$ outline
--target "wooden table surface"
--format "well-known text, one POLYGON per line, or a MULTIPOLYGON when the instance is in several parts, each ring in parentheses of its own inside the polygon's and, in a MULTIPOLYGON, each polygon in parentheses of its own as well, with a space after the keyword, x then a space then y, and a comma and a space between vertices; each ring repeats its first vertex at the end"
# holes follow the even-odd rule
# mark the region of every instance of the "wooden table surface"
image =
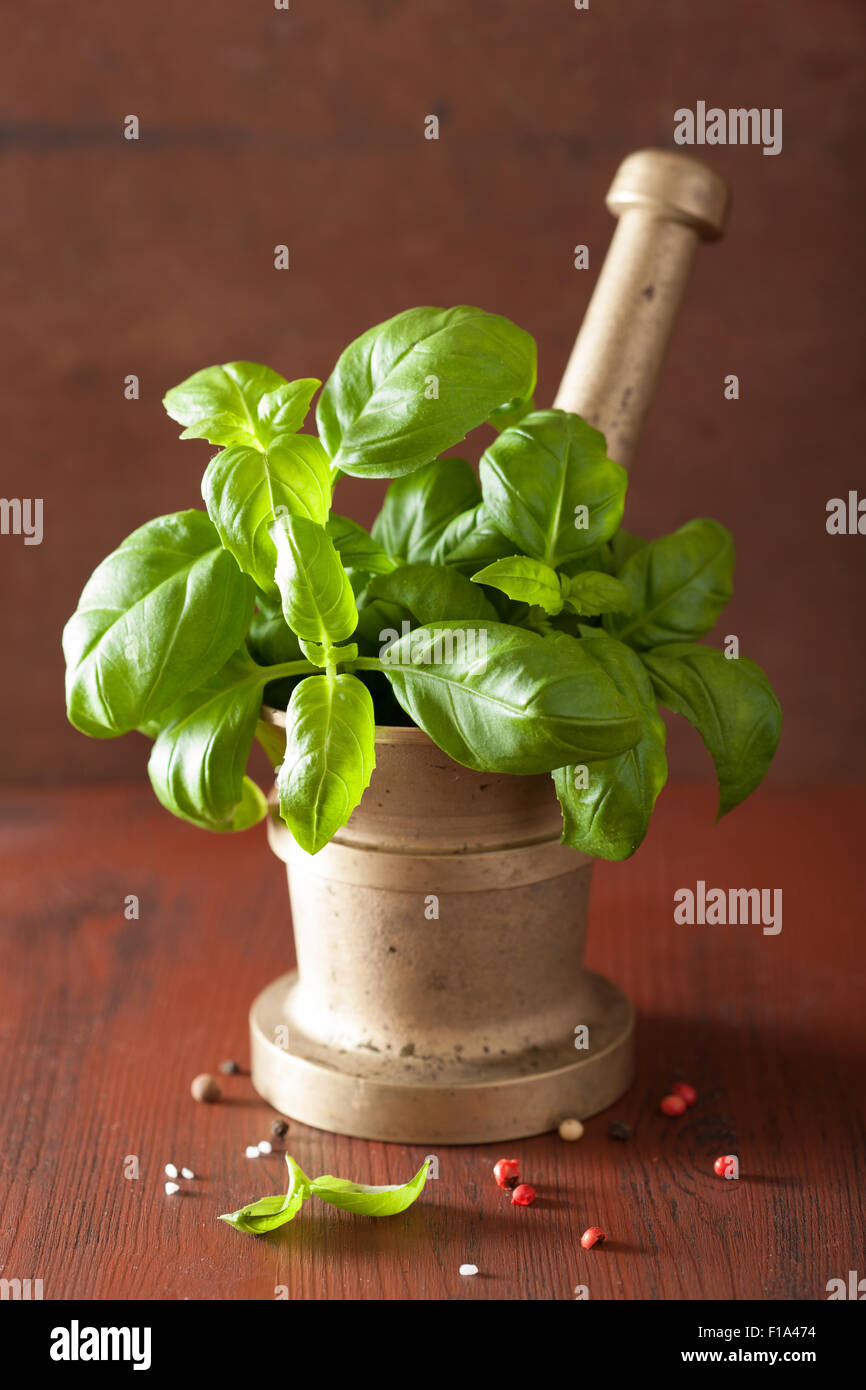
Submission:
MULTIPOLYGON (((242 1074, 225 1080, 226 1101, 207 1107, 190 1100, 189 1080, 230 1057, 247 1064, 246 1011, 257 990, 289 964, 289 915, 282 867, 267 850, 262 829, 224 839, 185 826, 157 807, 147 787, 112 786, 86 789, 4 791, 0 796, 2 931, 0 1278, 42 1278, 45 1299, 273 1299, 279 1286, 304 1299, 571 1299, 582 1284, 593 1299, 825 1298, 828 1279, 866 1270, 864 1231, 864 905, 863 795, 853 788, 761 793, 715 828, 710 787, 670 787, 662 796, 651 835, 632 862, 597 866, 587 962, 623 985, 639 1008, 638 1075, 632 1090, 614 1109, 587 1122, 584 1140, 568 1145, 553 1135, 506 1145, 539 1193, 533 1208, 513 1209, 490 1176, 500 1145, 441 1149, 438 1177, 404 1216, 376 1221, 309 1205, 289 1227, 258 1240, 233 1232, 215 1216, 284 1186, 281 1157, 248 1160, 243 1147, 269 1135, 273 1115, 242 1074), (673 893, 702 879, 713 886, 783 888, 783 930, 771 937, 755 926, 683 926, 673 922, 673 893), (680 1120, 662 1117, 657 1102, 678 1076, 698 1087, 700 1102, 680 1120), (198 1177, 173 1199, 164 1195, 164 1163, 192 1166, 198 1177), (714 1157, 739 1153, 743 1176, 737 1184, 713 1176, 714 1157), (609 1233, 606 1247, 584 1253, 578 1238, 593 1223, 609 1233), (613 1118, 634 1126, 627 1143, 607 1136, 613 1118), (139 920, 123 915, 129 894, 139 898, 139 920), (463 1261, 478 1265, 478 1277, 460 1278, 463 1261)), ((293 1124, 288 1146, 305 1170, 379 1183, 405 1180, 421 1165, 424 1149, 346 1139, 293 1124)))

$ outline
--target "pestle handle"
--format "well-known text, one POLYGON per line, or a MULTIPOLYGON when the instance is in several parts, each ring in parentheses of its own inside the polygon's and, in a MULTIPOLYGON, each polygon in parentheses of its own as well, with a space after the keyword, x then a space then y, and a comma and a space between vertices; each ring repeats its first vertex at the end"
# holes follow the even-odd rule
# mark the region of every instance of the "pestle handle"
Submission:
POLYGON ((554 404, 582 416, 606 436, 608 456, 627 467, 631 462, 662 366, 665 353, 700 240, 718 239, 722 233, 729 204, 729 187, 717 173, 702 162, 679 153, 645 149, 628 156, 620 166, 606 198, 607 207, 619 220, 554 404))

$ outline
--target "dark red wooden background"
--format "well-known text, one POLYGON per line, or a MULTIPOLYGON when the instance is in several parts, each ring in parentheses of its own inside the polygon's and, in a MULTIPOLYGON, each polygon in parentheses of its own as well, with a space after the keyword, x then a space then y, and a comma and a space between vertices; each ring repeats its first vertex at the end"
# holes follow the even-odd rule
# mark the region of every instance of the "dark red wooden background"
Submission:
MULTIPOLYGON (((309 1206, 283 1231, 257 1241, 228 1229, 216 1216, 283 1186, 280 1158, 245 1159, 244 1146, 268 1136, 273 1115, 243 1076, 228 1079, 224 1103, 203 1107, 188 1097, 189 1080, 229 1056, 246 1062, 246 1012, 252 996, 290 960, 284 873, 257 830, 227 842, 181 825, 155 806, 144 789, 116 788, 5 795, 0 803, 4 831, 0 866, 9 923, 2 937, 1 977, 9 983, 0 1020, 3 1182, 0 1188, 0 1277, 43 1278, 45 1298, 270 1299, 285 1285, 293 1298, 436 1299, 570 1299, 579 1283, 596 1299, 825 1299, 827 1280, 865 1270, 863 1169, 864 985, 860 939, 866 905, 862 877, 863 799, 853 792, 763 793, 712 830, 713 799, 705 789, 674 789, 663 795, 649 839, 629 864, 597 866, 588 962, 626 987, 639 1009, 637 1082, 620 1105, 588 1122, 584 1139, 570 1145, 552 1135, 514 1144, 440 1149, 438 1177, 405 1216, 376 1221, 309 1206), (673 891, 701 878, 709 884, 782 887, 783 932, 771 938, 752 926, 687 928, 673 923, 673 891), (539 1198, 529 1209, 513 1209, 492 1181, 491 1166, 504 1150, 517 1155, 539 1198), (682 1119, 665 1119, 657 1101, 677 1076, 694 1082, 700 1103, 682 1119), (164 1162, 191 1165, 199 1177, 181 1197, 164 1196, 164 1162), (740 1155, 743 1177, 735 1184, 713 1176, 712 1159, 728 1151, 740 1155), (608 1231, 607 1247, 584 1253, 578 1238, 591 1223, 608 1231), (606 1136, 612 1118, 635 1126, 625 1144, 606 1136), (124 920, 123 899, 133 892, 140 899, 140 920, 124 920), (140 1159, 140 1178, 123 1177, 128 1155, 140 1159), (478 1265, 477 1279, 459 1277, 462 1262, 478 1265)), ((305 1170, 374 1182, 404 1181, 421 1165, 424 1149, 356 1141, 294 1125, 287 1143, 305 1170)))
MULTIPOLYGON (((788 720, 774 780, 859 779, 866 765, 861 715, 866 689, 861 613, 866 541, 825 534, 825 502, 864 485, 858 443, 862 440, 863 10, 856 0, 595 0, 582 12, 568 0, 326 0, 297 0, 278 13, 270 0, 64 5, 35 0, 7 14, 0 57, 0 263, 3 495, 44 498, 46 535, 40 548, 0 536, 3 651, 15 662, 15 680, 0 687, 0 776, 51 782, 143 773, 141 745, 86 743, 64 724, 59 632, 93 566, 131 530, 153 516, 196 504, 209 446, 179 442, 159 403, 166 389, 205 364, 239 358, 267 361, 288 376, 327 375, 340 349, 363 329, 410 305, 470 302, 511 316, 540 342, 540 404, 551 402, 613 230, 603 199, 620 158, 648 144, 671 146, 675 110, 697 103, 783 109, 783 153, 771 158, 752 146, 703 150, 734 187, 734 210, 725 241, 702 252, 635 470, 627 520, 636 532, 658 535, 697 515, 716 516, 734 529, 739 559, 736 599, 722 622, 777 683, 788 720), (273 269, 275 244, 290 245, 291 270, 273 269), (140 141, 121 138, 126 114, 140 117, 140 141), (740 375, 740 401, 723 399, 726 374, 740 375), (573 269, 575 244, 590 246, 590 270, 573 269), (423 139, 426 114, 439 113, 439 142, 423 139), (141 399, 123 399, 126 374, 140 376, 141 399)), ((382 485, 352 480, 340 487, 338 506, 369 522, 382 485)), ((678 732, 673 745, 675 774, 706 776, 703 750, 678 732)))

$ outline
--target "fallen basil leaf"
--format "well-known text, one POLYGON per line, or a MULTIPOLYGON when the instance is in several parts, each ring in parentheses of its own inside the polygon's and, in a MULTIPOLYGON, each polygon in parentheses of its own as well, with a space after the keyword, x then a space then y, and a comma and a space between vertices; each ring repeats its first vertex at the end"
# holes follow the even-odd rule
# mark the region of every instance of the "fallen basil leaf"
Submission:
POLYGON ((310 1181, 291 1156, 285 1155, 290 1176, 289 1189, 285 1196, 269 1196, 229 1214, 220 1215, 219 1219, 247 1234, 263 1235, 290 1222, 308 1197, 315 1195, 328 1204, 355 1214, 381 1217, 399 1214, 413 1204, 422 1191, 426 1181, 429 1163, 426 1159, 416 1175, 407 1184, 390 1186, 369 1186, 326 1175, 310 1181))
POLYGON ((265 1234, 286 1224, 294 1218, 306 1199, 310 1197, 312 1188, 310 1181, 292 1157, 287 1154, 286 1161, 289 1172, 289 1186, 285 1196, 278 1195, 265 1197, 234 1212, 220 1215, 219 1219, 243 1232, 255 1235, 265 1234))
POLYGON ((402 1185, 375 1186, 360 1184, 328 1175, 315 1178, 311 1183, 312 1193, 328 1204, 355 1214, 376 1217, 381 1217, 399 1214, 413 1204, 423 1189, 427 1178, 429 1160, 425 1160, 417 1174, 408 1182, 402 1185))

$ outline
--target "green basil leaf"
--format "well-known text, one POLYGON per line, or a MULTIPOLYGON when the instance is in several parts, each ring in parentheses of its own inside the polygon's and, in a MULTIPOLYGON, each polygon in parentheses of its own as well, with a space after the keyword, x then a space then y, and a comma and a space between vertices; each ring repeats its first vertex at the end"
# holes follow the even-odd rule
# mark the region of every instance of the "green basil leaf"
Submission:
POLYGON ((620 528, 607 544, 610 563, 609 567, 614 574, 618 574, 627 560, 629 559, 648 543, 644 540, 620 528))
POLYGON ((512 556, 497 560, 471 577, 473 583, 483 583, 500 590, 513 600, 541 607, 548 614, 556 616, 563 608, 563 590, 559 576, 555 570, 541 562, 524 556, 512 556))
POLYGON ((303 517, 280 515, 271 531, 277 552, 276 583, 280 592, 286 621, 299 638, 327 645, 345 640, 354 632, 358 616, 351 584, 332 541, 323 526, 303 517))
POLYGON ((421 624, 438 620, 469 619, 496 619, 496 612, 480 590, 456 570, 430 564, 419 563, 402 566, 388 575, 375 578, 370 585, 370 596, 403 605, 421 624))
POLYGON ((673 643, 641 654, 660 702, 689 721, 697 729, 714 762, 720 788, 719 818, 744 800, 761 782, 774 756, 781 735, 782 711, 770 682, 760 666, 746 657, 728 658, 717 649, 690 643, 673 643))
POLYGON ((430 1162, 426 1158, 417 1174, 404 1185, 374 1186, 356 1183, 328 1175, 323 1175, 312 1180, 311 1187, 313 1194, 330 1205, 355 1214, 376 1217, 392 1216, 401 1213, 414 1203, 425 1186, 430 1162))
POLYGON ((631 607, 632 597, 629 588, 620 580, 601 571, 584 571, 565 580, 565 603, 577 613, 587 616, 595 616, 610 612, 628 611, 631 607))
POLYGON ((256 724, 255 738, 264 750, 275 772, 282 762, 285 751, 285 734, 284 730, 260 718, 256 724))
POLYGON ((277 778, 281 814, 298 844, 309 854, 316 854, 347 821, 369 783, 375 763, 375 720, 372 699, 365 685, 356 676, 346 673, 333 677, 318 674, 304 678, 294 690, 287 711, 285 757, 277 778))
POLYGON ((514 552, 514 544, 496 528, 489 514, 482 503, 463 511, 450 522, 441 535, 432 552, 431 559, 436 563, 443 563, 470 574, 482 566, 500 558, 506 558, 514 552))
POLYGON ((612 614, 605 617, 604 626, 609 632, 639 649, 644 650, 675 641, 691 641, 709 632, 731 596, 734 561, 733 541, 728 529, 713 520, 699 519, 688 523, 672 534, 650 542, 631 555, 620 571, 620 579, 628 588, 633 601, 628 615, 612 614))
POLYGON ((336 467, 356 476, 398 477, 424 465, 461 441, 469 431, 482 424, 496 407, 533 392, 536 376, 536 349, 531 337, 508 320, 467 305, 448 310, 425 307, 408 310, 368 330, 342 353, 316 407, 319 433, 336 467))
POLYGON ((372 534, 391 556, 408 563, 431 561, 444 532, 459 513, 477 506, 481 495, 475 472, 467 461, 457 458, 435 459, 425 467, 390 484, 381 510, 372 527, 372 534))
POLYGON ((252 661, 245 647, 240 649, 224 667, 194 691, 185 695, 167 710, 151 751, 147 770, 154 790, 162 805, 174 814, 201 827, 216 831, 243 830, 263 819, 267 809, 266 797, 245 774, 261 704, 261 695, 266 673, 252 661))
POLYGON ((575 641, 567 652, 538 634, 499 623, 435 623, 406 634, 388 648, 381 659, 402 709, 454 760, 473 769, 511 773, 538 773, 567 764, 614 756, 634 745, 642 731, 637 711, 619 695, 613 683, 575 641))
POLYGON ((221 545, 215 528, 203 511, 191 510, 156 519, 137 529, 99 565, 83 589, 77 609, 63 633, 68 718, 78 730, 96 737, 112 737, 146 724, 176 699, 217 671, 241 644, 252 615, 255 589, 221 545))
POLYGON ((306 1199, 311 1196, 312 1188, 310 1181, 291 1156, 286 1154, 286 1161, 289 1172, 289 1184, 285 1196, 278 1195, 265 1197, 232 1213, 221 1215, 218 1219, 226 1222, 236 1229, 249 1234, 262 1235, 285 1225, 295 1217, 306 1199))
POLYGON ((398 637, 403 630, 408 631, 413 625, 410 612, 403 604, 377 599, 372 599, 360 610, 358 626, 354 635, 358 642, 361 652, 365 655, 378 655, 398 637))
POLYGON ((531 395, 526 397, 516 398, 492 411, 487 423, 500 432, 519 423, 525 416, 534 410, 534 401, 531 395))
POLYGON ((251 446, 236 446, 223 449, 210 461, 202 480, 202 495, 225 548, 234 556, 241 569, 251 576, 261 590, 272 597, 279 593, 274 579, 277 552, 270 531, 278 514, 302 516, 323 525, 328 517, 331 493, 329 460, 317 438, 309 435, 284 435, 274 439, 265 452, 251 446))
POLYGON ((203 369, 169 391, 163 399, 164 408, 173 420, 186 426, 180 438, 203 438, 216 445, 249 444, 255 440, 258 402, 266 394, 286 385, 285 378, 265 366, 246 362, 234 362, 203 369))
POLYGON ((256 595, 256 607, 247 636, 247 644, 254 659, 260 666, 268 666, 299 660, 302 655, 299 640, 287 625, 280 603, 271 600, 260 593, 256 595))
POLYGON ((479 466, 484 504, 498 529, 522 552, 555 567, 608 540, 617 530, 623 513, 627 479, 624 468, 607 458, 604 437, 578 416, 559 410, 544 410, 527 415, 518 426, 505 430, 484 453, 479 466))
POLYGON ((268 448, 274 440, 300 430, 307 416, 312 398, 321 383, 317 378, 295 380, 266 393, 258 399, 255 432, 263 447, 268 448))
MULTIPOLYGON (((627 646, 596 629, 584 629, 589 634, 578 643, 585 654, 591 656, 640 715, 641 737, 633 747, 617 756, 580 767, 573 765, 555 770, 553 776, 563 815, 563 843, 581 851, 610 860, 622 860, 633 854, 646 835, 655 802, 667 778, 666 737, 665 726, 657 712, 652 686, 637 655, 627 646)), ((565 636, 566 643, 576 640, 565 636)))
POLYGON ((334 544, 346 569, 356 571, 363 575, 386 574, 397 567, 398 561, 391 557, 360 524, 346 517, 332 513, 326 524, 326 529, 334 544))

